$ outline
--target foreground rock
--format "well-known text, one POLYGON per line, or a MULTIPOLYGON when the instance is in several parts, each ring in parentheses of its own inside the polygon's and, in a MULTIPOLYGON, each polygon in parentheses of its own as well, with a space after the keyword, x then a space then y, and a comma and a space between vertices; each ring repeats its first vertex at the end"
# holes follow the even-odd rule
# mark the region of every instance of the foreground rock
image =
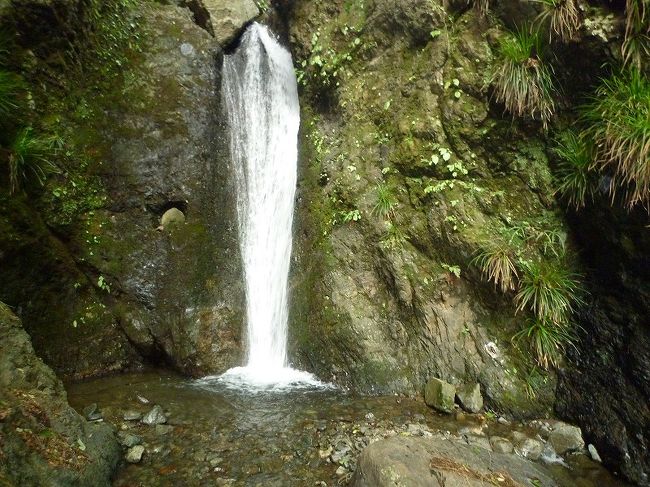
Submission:
POLYGON ((531 485, 531 479, 537 479, 537 486, 552 486, 556 484, 534 464, 515 456, 496 453, 480 448, 474 448, 453 440, 436 437, 430 439, 395 437, 373 443, 362 452, 357 464, 357 469, 352 483, 353 487, 382 487, 407 485, 411 487, 464 487, 492 485, 531 485))
POLYGON ((111 475, 118 463, 120 452, 118 443, 110 427, 106 425, 87 422, 68 405, 64 388, 51 369, 44 364, 35 354, 28 335, 6 305, 0 302, 0 485, 14 485, 23 487, 52 485, 59 486, 109 486, 111 475))

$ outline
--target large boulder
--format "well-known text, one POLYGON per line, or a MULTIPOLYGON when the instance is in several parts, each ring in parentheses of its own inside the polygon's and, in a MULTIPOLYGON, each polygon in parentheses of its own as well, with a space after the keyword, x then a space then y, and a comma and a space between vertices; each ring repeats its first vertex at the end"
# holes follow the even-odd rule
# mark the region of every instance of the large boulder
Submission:
POLYGON ((359 458, 356 471, 352 483, 352 487, 392 487, 396 485, 414 487, 482 487, 486 485, 531 485, 531 480, 537 479, 537 486, 555 486, 554 481, 536 465, 515 456, 492 452, 486 449, 473 447, 453 440, 439 437, 429 438, 396 437, 378 441, 365 448, 359 458))
POLYGON ((35 354, 29 338, 18 319, 5 304, 0 303, 0 484, 25 487, 56 486, 111 486, 111 474, 116 468, 120 458, 120 449, 113 431, 108 425, 87 422, 68 405, 64 388, 51 369, 44 364, 35 354))
POLYGON ((210 24, 216 39, 222 46, 226 46, 235 39, 245 25, 259 15, 259 8, 253 0, 203 0, 203 3, 210 16, 210 24))

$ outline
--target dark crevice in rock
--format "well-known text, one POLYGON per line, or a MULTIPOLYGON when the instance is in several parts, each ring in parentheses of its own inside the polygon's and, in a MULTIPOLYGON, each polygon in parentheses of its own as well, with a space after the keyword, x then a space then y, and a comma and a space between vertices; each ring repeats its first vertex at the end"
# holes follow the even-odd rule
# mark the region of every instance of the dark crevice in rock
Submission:
POLYGON ((211 35, 214 37, 214 32, 210 18, 210 14, 209 12, 201 0, 182 0, 179 5, 189 9, 192 13, 194 22, 200 27, 207 31, 211 35))

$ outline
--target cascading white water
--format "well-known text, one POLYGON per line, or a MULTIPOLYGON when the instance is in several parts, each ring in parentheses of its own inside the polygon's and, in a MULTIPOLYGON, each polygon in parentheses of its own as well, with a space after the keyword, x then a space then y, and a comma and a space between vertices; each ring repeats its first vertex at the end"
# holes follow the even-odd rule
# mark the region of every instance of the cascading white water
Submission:
POLYGON ((265 26, 253 23, 243 35, 240 45, 234 53, 225 57, 223 70, 222 93, 229 123, 231 159, 235 168, 240 247, 245 277, 247 324, 247 366, 232 369, 222 376, 226 380, 251 384, 284 384, 314 380, 310 374, 289 368, 287 364, 287 323, 288 319, 287 288, 292 242, 292 226, 297 170, 297 138, 299 126, 299 106, 296 79, 290 53, 281 46, 265 26))

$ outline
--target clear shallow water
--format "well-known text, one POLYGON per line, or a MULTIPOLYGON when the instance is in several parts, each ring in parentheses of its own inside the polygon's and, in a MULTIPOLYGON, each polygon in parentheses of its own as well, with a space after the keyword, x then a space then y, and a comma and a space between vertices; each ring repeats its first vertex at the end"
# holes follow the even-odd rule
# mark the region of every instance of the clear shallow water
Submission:
MULTIPOLYGON (((190 381, 165 372, 150 372, 115 376, 67 386, 70 403, 79 411, 89 404, 97 403, 106 419, 118 427, 142 436, 147 450, 141 464, 125 466, 116 479, 114 485, 124 487, 147 486, 313 486, 322 481, 328 486, 347 485, 350 474, 336 474, 338 466, 322 456, 332 447, 334 451, 347 445, 359 449, 374 435, 403 434, 421 428, 457 433, 460 429, 482 425, 482 420, 471 416, 459 421, 453 417, 434 413, 420 400, 394 396, 372 397, 355 396, 336 389, 308 388, 279 391, 267 390, 254 393, 233 389, 229 384, 215 381, 190 381), (170 431, 158 431, 153 427, 122 420, 125 410, 148 411, 154 403, 160 404, 169 415, 170 431), (137 396, 147 398, 151 404, 142 404, 137 396)), ((560 486, 605 487, 625 485, 586 457, 577 456, 569 460, 571 469, 555 466, 550 469, 560 486)), ((513 429, 528 431, 522 426, 505 426, 489 421, 487 434, 507 437, 513 429)))

